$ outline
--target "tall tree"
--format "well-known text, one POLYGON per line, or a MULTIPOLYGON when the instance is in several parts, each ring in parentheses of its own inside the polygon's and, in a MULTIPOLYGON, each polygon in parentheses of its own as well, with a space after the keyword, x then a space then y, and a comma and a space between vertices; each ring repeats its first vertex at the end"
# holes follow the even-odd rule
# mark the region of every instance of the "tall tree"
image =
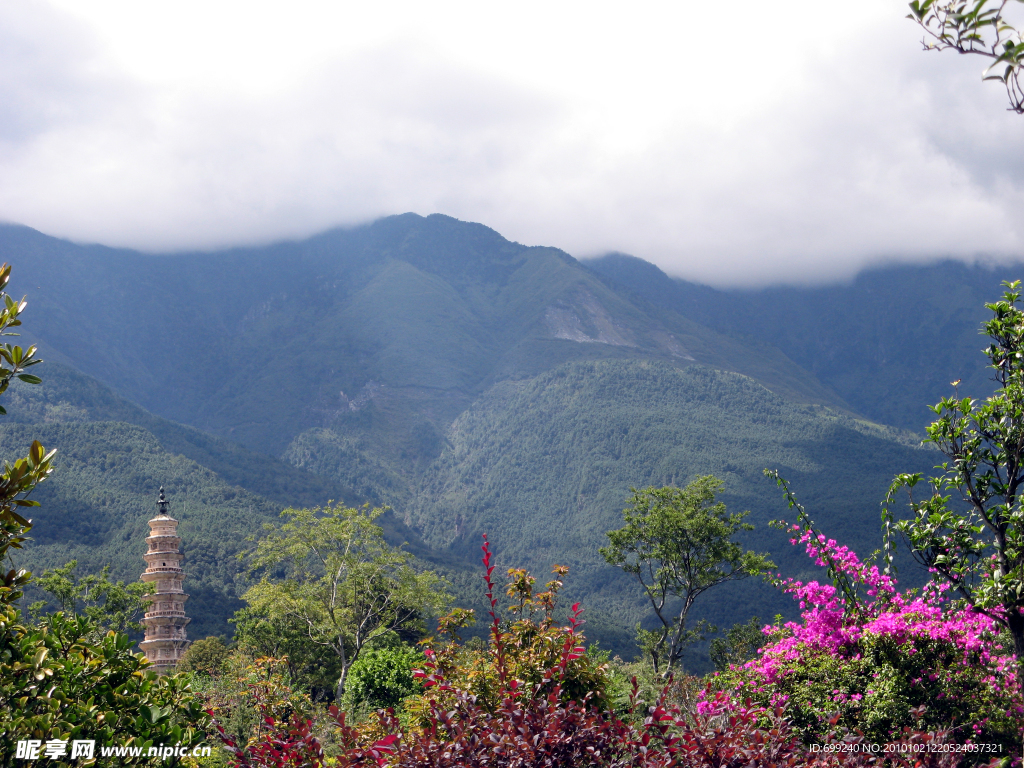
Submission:
POLYGON ((607 562, 637 577, 662 627, 653 632, 640 631, 640 643, 651 656, 657 672, 663 663, 665 676, 681 660, 686 644, 699 635, 700 629, 690 629, 687 624, 689 613, 699 595, 720 584, 759 574, 775 565, 764 555, 745 550, 731 538, 740 531, 751 530, 753 526, 743 522, 748 512, 728 514, 724 503, 714 501, 724 484, 712 475, 696 478, 683 489, 672 487, 635 489, 624 514, 625 527, 608 533, 610 544, 600 550, 607 562))
POLYGON ((385 632, 418 629, 426 611, 441 609, 448 600, 443 580, 431 571, 418 571, 409 564, 410 555, 385 543, 382 529, 374 522, 384 509, 336 507, 284 510, 281 515, 286 521, 279 528, 269 523, 252 556, 251 569, 265 571, 262 579, 242 596, 248 604, 248 616, 286 616, 299 622, 311 643, 331 649, 341 666, 335 696, 341 700, 348 671, 369 640, 385 632), (283 580, 272 580, 270 576, 283 567, 283 580))
POLYGON ((921 474, 898 474, 882 511, 886 533, 886 568, 893 571, 892 532, 904 533, 916 558, 974 609, 989 616, 1005 628, 1013 639, 1018 665, 1018 676, 1024 684, 1024 510, 1021 497, 1024 490, 1024 313, 1020 305, 1020 282, 1004 283, 1006 290, 1001 301, 985 305, 994 315, 983 327, 990 339, 986 352, 997 390, 985 400, 960 397, 954 381, 954 393, 931 408, 938 417, 927 429, 927 439, 948 459, 936 468, 942 472, 929 479, 927 499, 915 500, 912 490, 922 478, 921 474), (890 506, 895 495, 903 487, 910 492, 911 519, 896 522, 890 506))
POLYGON ((961 54, 981 56, 991 62, 983 74, 983 79, 999 81, 1005 85, 1012 112, 1024 113, 1024 84, 1021 80, 1021 66, 1024 62, 1024 42, 1019 31, 1008 22, 1006 12, 1011 3, 1020 3, 1024 0, 915 0, 909 3, 911 14, 907 17, 916 21, 926 33, 923 43, 926 50, 954 50, 961 54))

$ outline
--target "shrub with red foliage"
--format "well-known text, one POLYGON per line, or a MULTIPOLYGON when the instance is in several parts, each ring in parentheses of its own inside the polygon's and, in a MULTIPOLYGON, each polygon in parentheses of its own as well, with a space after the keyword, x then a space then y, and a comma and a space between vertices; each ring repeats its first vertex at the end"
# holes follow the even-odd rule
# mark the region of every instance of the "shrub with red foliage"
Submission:
POLYGON ((231 756, 231 765, 240 768, 319 768, 322 764, 324 756, 321 746, 311 731, 312 721, 296 717, 289 723, 280 723, 270 716, 264 719, 267 729, 260 739, 246 747, 241 747, 228 735, 220 724, 214 723, 219 740, 231 756))
MULTIPOLYGON (((331 707, 345 751, 331 764, 343 768, 514 768, 580 768, 585 765, 610 768, 822 768, 890 766, 894 768, 954 768, 961 764, 961 754, 946 750, 946 734, 905 732, 902 738, 874 751, 862 736, 832 734, 817 752, 799 742, 780 709, 771 713, 769 726, 757 726, 765 711, 749 704, 717 717, 698 716, 690 723, 659 702, 639 729, 571 703, 566 705, 550 699, 517 707, 508 703, 493 715, 464 699, 456 710, 436 712, 430 730, 402 737, 392 716, 382 712, 383 723, 396 731, 369 746, 360 744, 360 732, 344 723, 344 714, 331 707)), ((233 749, 232 765, 244 768, 321 768, 325 763, 321 748, 310 734, 308 721, 283 726, 246 751, 233 749)), ((1001 764, 993 759, 991 768, 1001 764)))

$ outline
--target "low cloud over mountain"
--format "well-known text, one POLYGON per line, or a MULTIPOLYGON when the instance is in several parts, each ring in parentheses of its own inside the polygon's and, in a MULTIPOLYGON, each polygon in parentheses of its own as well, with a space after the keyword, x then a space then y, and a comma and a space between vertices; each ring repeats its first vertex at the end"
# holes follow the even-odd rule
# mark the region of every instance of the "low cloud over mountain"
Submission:
POLYGON ((230 3, 178 3, 171 18, 155 7, 16 1, 0 7, 0 218, 78 240, 159 250, 274 241, 407 210, 483 220, 521 242, 555 244, 581 257, 614 249, 640 254, 672 274, 720 285, 846 280, 866 264, 887 260, 922 261, 943 257, 1000 259, 1020 254, 1024 120, 1005 111, 1001 87, 979 82, 980 61, 920 52, 919 34, 898 3, 872 0, 851 21, 845 8, 803 0, 780 10, 747 1, 696 9, 668 4, 624 18, 572 3, 558 9, 527 3, 508 11, 455 2, 359 10, 297 2, 284 13, 230 3))

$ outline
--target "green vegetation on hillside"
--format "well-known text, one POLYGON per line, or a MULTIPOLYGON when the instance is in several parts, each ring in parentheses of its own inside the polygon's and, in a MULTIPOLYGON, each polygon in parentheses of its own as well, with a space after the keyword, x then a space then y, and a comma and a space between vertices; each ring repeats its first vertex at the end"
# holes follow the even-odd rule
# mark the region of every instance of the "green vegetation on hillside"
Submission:
MULTIPOLYGON (((7 455, 24 449, 35 436, 42 435, 58 449, 56 477, 35 494, 45 504, 35 516, 33 540, 19 556, 19 563, 38 573, 78 560, 80 574, 97 574, 109 564, 113 580, 136 581, 144 566, 146 523, 154 514, 158 487, 166 486, 174 515, 180 519, 188 578, 190 630, 192 637, 232 634, 228 619, 242 604, 239 599, 246 586, 236 555, 252 545, 245 539, 291 503, 316 506, 332 500, 348 502, 375 497, 379 489, 371 486, 365 496, 326 476, 317 475, 227 441, 155 416, 119 396, 94 379, 61 365, 47 362, 42 385, 14 387, 8 394, 8 415, 0 425, 0 451, 7 455)), ((390 513, 379 521, 392 545, 407 543, 410 553, 437 561, 438 557, 390 513)), ((46 597, 34 589, 32 599, 46 597)))
MULTIPOLYGON (((337 230, 300 242, 206 254, 150 255, 70 244, 23 228, 0 226, 0 256, 19 263, 19 284, 30 288, 41 315, 31 334, 52 359, 73 365, 155 414, 195 427, 276 457, 305 430, 329 427, 348 437, 350 428, 363 435, 362 412, 372 407, 377 415, 369 437, 397 465, 394 443, 414 428, 432 428, 440 435, 473 398, 497 380, 534 376, 569 360, 620 357, 698 362, 751 375, 787 397, 843 407, 843 403, 780 353, 764 344, 743 344, 678 314, 639 306, 559 250, 511 243, 489 228, 438 215, 423 218, 408 213, 349 230, 337 230), (101 299, 107 310, 97 319, 91 309, 101 299)), ((421 456, 406 445, 405 456, 410 462, 432 459, 430 443, 421 456)))
MULTIPOLYGON (((358 485, 356 494, 393 503, 396 515, 386 522, 389 538, 446 575, 475 606, 481 591, 462 563, 476 559, 481 531, 489 531, 503 561, 518 562, 542 572, 556 562, 572 566, 571 591, 588 599, 591 635, 628 654, 632 625, 643 616, 631 586, 596 554, 606 531, 615 527, 631 485, 684 483, 700 474, 722 473, 729 507, 752 510, 758 548, 790 558, 780 538, 762 528, 781 508, 757 470, 766 466, 780 467, 824 510, 830 528, 856 542, 870 541, 877 529, 877 508, 894 466, 926 468, 932 460, 906 434, 862 423, 832 411, 786 401, 748 378, 696 366, 610 360, 570 364, 535 378, 497 384, 453 424, 436 459, 399 476, 386 457, 355 449, 333 430, 306 432, 290 447, 288 457, 320 475, 305 490, 308 499, 318 488, 358 485), (423 530, 425 544, 406 526, 423 530)), ((146 527, 159 485, 166 486, 184 540, 193 637, 230 634, 228 620, 244 587, 235 555, 248 546, 244 539, 286 505, 231 482, 253 476, 279 500, 308 473, 236 446, 215 467, 239 467, 223 474, 173 450, 174 446, 221 446, 225 441, 159 419, 129 404, 82 375, 54 366, 54 381, 11 397, 11 418, 25 422, 0 426, 0 450, 22 450, 33 433, 59 449, 59 472, 38 497, 45 503, 24 561, 38 572, 77 559, 82 573, 96 572, 109 563, 114 579, 133 580, 141 571, 146 527), (85 421, 91 418, 130 418, 180 440, 170 448, 148 429, 121 421, 85 421)), ((769 609, 747 607, 746 591, 726 591, 707 617, 725 627, 769 609)), ((750 587, 776 610, 789 609, 766 586, 750 587)))
POLYGON ((984 306, 1003 279, 1016 279, 1022 272, 1021 264, 1002 267, 945 262, 925 266, 893 265, 866 270, 844 285, 719 290, 670 278, 655 266, 635 257, 614 254, 584 262, 616 289, 626 291, 668 311, 677 312, 749 344, 770 344, 810 373, 857 412, 877 422, 921 432, 931 419, 926 404, 934 402, 950 381, 961 380, 967 390, 980 393, 991 391, 990 373, 978 364, 984 343, 978 332, 986 316, 984 306))
POLYGON ((114 580, 135 581, 146 566, 142 558, 146 549, 147 521, 156 514, 155 500, 161 484, 167 486, 172 515, 183 521, 179 529, 186 558, 186 590, 191 595, 188 605, 194 636, 229 634, 228 617, 241 606, 235 584, 240 567, 234 556, 249 545, 245 541, 259 521, 275 518, 280 506, 225 482, 190 459, 164 451, 152 434, 134 425, 115 422, 90 423, 0 426, 0 455, 10 455, 24 450, 30 433, 58 450, 54 477, 33 495, 42 505, 33 517, 32 543, 17 559, 18 564, 39 573, 77 559, 80 573, 98 573, 109 564, 114 580))
MULTIPOLYGON (((596 549, 605 543, 605 532, 618 526, 631 487, 683 485, 698 475, 716 474, 726 482, 722 498, 732 510, 750 510, 756 530, 741 539, 750 546, 768 551, 776 562, 806 571, 783 536, 764 528, 785 509, 760 470, 775 467, 795 483, 827 531, 864 551, 877 547, 879 508, 895 467, 931 467, 936 456, 907 433, 862 422, 833 411, 786 401, 747 377, 696 366, 677 368, 665 363, 606 361, 568 364, 529 381, 499 383, 454 423, 448 435, 450 445, 425 478, 405 518, 432 546, 470 553, 478 548, 480 534, 487 531, 502 563, 514 563, 542 573, 554 563, 569 565, 573 576, 567 588, 594 612, 615 615, 617 624, 631 626, 646 612, 629 579, 603 562, 596 549)), ((790 604, 764 585, 747 583, 742 588, 726 587, 701 615, 727 627, 756 613, 791 611, 790 604)))

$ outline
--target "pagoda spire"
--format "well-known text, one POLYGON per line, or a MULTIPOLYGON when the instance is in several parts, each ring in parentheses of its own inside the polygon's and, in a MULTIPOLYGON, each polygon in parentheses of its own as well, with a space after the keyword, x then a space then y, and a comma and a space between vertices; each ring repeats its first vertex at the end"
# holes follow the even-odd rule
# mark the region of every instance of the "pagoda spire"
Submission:
POLYGON ((189 644, 185 627, 191 620, 185 616, 184 602, 189 598, 181 586, 185 576, 182 567, 183 556, 180 551, 180 538, 177 534, 178 521, 168 514, 169 503, 161 486, 158 502, 158 515, 149 521, 150 534, 147 538, 147 551, 144 557, 147 567, 140 580, 155 583, 155 592, 147 597, 149 605, 142 621, 145 636, 139 647, 160 674, 171 671, 180 661, 189 644))

